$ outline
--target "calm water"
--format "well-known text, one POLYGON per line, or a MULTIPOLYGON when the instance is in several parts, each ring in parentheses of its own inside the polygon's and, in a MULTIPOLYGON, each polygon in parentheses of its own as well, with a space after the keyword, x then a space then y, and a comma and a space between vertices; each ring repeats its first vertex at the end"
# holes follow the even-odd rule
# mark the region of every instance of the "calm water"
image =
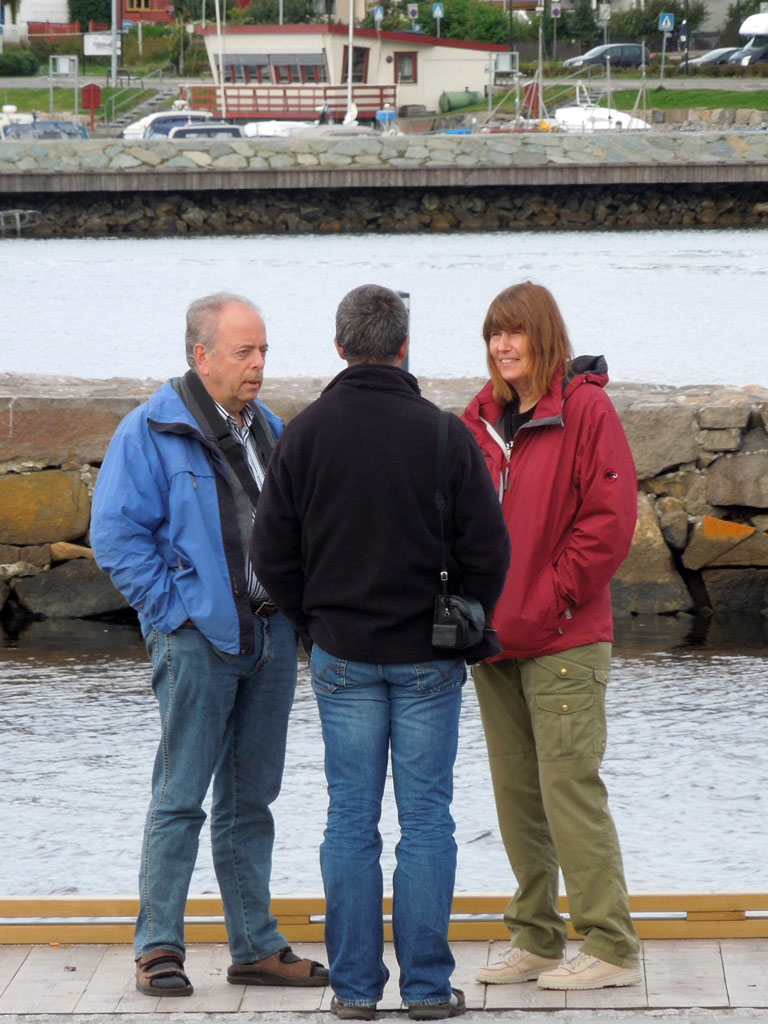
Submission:
MULTIPOLYGON (((412 293, 412 371, 437 378, 484 374, 480 325, 489 300, 507 284, 529 277, 551 287, 563 308, 577 352, 605 352, 614 380, 675 384, 768 384, 766 347, 768 232, 719 232, 607 233, 297 238, 278 237, 145 240, 0 240, 0 370, 93 377, 130 376, 161 378, 183 370, 183 314, 189 300, 220 288, 244 293, 260 303, 270 330, 269 375, 330 377, 341 368, 331 344, 335 306, 347 289, 370 280, 412 293)), ((727 633, 710 623, 708 636, 686 637, 686 626, 638 621, 618 645, 609 696, 610 730, 606 772, 632 890, 763 890, 767 778, 768 651, 765 635, 727 633)), ((134 892, 138 850, 158 729, 143 645, 134 629, 94 623, 41 622, 11 642, 0 633, 0 894, 134 892)), ((320 891, 317 854, 326 808, 321 741, 313 695, 303 673, 292 719, 285 784, 277 808, 274 892, 320 891)), ((461 890, 511 890, 513 882, 499 838, 476 702, 470 685, 466 688, 454 808, 460 852, 458 885, 461 890)), ((215 891, 206 830, 192 891, 215 891)), ((392 870, 396 823, 390 792, 383 823, 387 873, 392 870)))
POLYGON ((485 373, 480 327, 489 300, 506 285, 528 277, 550 287, 562 306, 577 353, 605 353, 613 380, 685 385, 707 383, 739 385, 768 383, 765 330, 768 313, 768 231, 601 232, 371 236, 66 240, 0 239, 2 370, 97 377, 126 376, 165 378, 183 370, 183 314, 190 300, 220 288, 245 294, 261 305, 269 330, 268 375, 331 377, 342 367, 331 345, 336 304, 349 288, 371 280, 412 294, 412 372, 435 377, 479 376, 485 373))
MULTIPOLYGON (((609 695, 609 745, 604 771, 623 844, 629 885, 632 891, 765 889, 765 823, 768 816, 768 727, 764 711, 768 697, 768 651, 765 634, 731 635, 710 624, 710 635, 692 639, 684 625, 640 619, 618 643, 609 695)), ((0 729, 2 736, 0 894, 135 893, 139 842, 148 797, 149 777, 159 730, 143 646, 135 629, 99 623, 38 623, 0 647, 0 729)), ((276 809, 277 828, 273 888, 276 893, 321 891, 317 852, 324 824, 326 800, 321 741, 314 698, 303 672, 291 722, 285 781, 276 809)), ((459 850, 458 889, 511 891, 513 882, 498 833, 479 716, 472 685, 466 686, 454 804, 459 850)), ((192 892, 216 891, 206 827, 192 892)), ((397 826, 390 790, 383 822, 386 874, 391 877, 397 826)))

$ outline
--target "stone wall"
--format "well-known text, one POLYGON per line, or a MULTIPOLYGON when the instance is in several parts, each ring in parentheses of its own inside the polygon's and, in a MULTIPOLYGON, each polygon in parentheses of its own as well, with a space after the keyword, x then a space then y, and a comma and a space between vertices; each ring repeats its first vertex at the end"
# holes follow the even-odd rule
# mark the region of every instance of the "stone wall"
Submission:
POLYGON ((22 204, 40 215, 23 234, 33 237, 168 237, 172 235, 381 233, 412 232, 569 230, 588 228, 604 230, 682 228, 729 228, 768 227, 768 182, 738 185, 593 186, 436 188, 330 189, 273 191, 134 193, 118 194, 24 195, 22 204))
POLYGON ((743 130, 735 124, 732 129, 695 132, 669 131, 572 133, 545 131, 494 133, 343 137, 204 140, 198 139, 168 140, 95 139, 50 142, 30 141, 5 141, 0 149, 0 178, 22 176, 18 186, 21 191, 34 191, 34 180, 45 175, 54 191, 60 191, 68 176, 80 175, 83 180, 98 178, 102 173, 158 177, 194 172, 210 178, 231 172, 253 171, 258 179, 270 180, 265 172, 279 172, 282 176, 327 170, 352 170, 372 172, 385 182, 382 172, 410 169, 463 169, 573 165, 599 167, 603 165, 648 166, 732 165, 736 167, 765 164, 768 159, 768 132, 743 130))
MULTIPOLYGON (((681 389, 614 383, 608 389, 625 426, 638 469, 638 523, 632 550, 613 582, 614 610, 621 615, 686 614, 710 610, 720 617, 768 615, 768 389, 756 386, 742 388, 690 387, 681 389)), ((28 615, 61 618, 126 614, 127 604, 95 566, 88 544, 89 505, 102 456, 120 419, 155 389, 157 383, 124 379, 99 381, 0 374, 0 618, 7 627, 28 615)), ((326 381, 315 379, 271 380, 265 384, 263 398, 287 420, 317 396, 326 381)), ((423 393, 442 407, 460 412, 482 384, 482 380, 422 380, 423 393)))
POLYGON ((318 139, 145 140, 99 139, 57 142, 4 142, 0 148, 0 210, 26 210, 24 233, 36 237, 95 237, 107 235, 242 234, 361 232, 568 230, 576 228, 768 227, 768 132, 735 126, 726 130, 574 133, 516 132, 503 134, 374 136, 318 139))

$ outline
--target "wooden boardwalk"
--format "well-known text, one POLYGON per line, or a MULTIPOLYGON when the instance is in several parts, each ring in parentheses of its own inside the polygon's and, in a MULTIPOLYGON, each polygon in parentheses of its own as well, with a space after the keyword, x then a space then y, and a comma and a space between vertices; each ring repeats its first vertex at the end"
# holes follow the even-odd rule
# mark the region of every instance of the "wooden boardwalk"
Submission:
MULTIPOLYGON (((289 989, 236 986, 226 983, 226 970, 230 961, 226 945, 215 943, 195 943, 188 948, 187 968, 196 991, 192 997, 181 999, 151 999, 135 991, 132 948, 123 944, 64 944, 0 945, 0 1014, 126 1014, 172 1012, 271 1012, 304 1013, 329 1011, 330 989, 289 989)), ((485 986, 474 982, 474 971, 506 946, 506 942, 458 941, 451 943, 457 963, 452 984, 464 989, 469 1010, 633 1010, 677 1008, 768 1008, 768 938, 722 938, 718 939, 650 939, 643 942, 644 983, 635 987, 566 994, 538 989, 534 983, 511 986, 485 986)), ((397 986, 397 969, 392 944, 387 942, 385 955, 392 976, 379 1007, 381 1015, 401 1009, 397 986)), ((325 949, 320 943, 296 942, 293 948, 303 955, 325 961, 325 949)), ((578 943, 570 943, 569 956, 578 951, 578 943)))

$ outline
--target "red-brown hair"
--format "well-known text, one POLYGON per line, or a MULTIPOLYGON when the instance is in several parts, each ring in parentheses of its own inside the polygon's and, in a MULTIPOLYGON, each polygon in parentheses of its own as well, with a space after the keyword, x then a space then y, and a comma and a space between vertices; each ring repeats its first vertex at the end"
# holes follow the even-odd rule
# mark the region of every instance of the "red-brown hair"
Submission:
POLYGON ((489 346, 491 335, 501 330, 523 332, 528 336, 533 367, 531 386, 538 399, 549 391, 556 371, 561 368, 565 371, 574 357, 564 321, 554 298, 548 288, 526 281, 507 288, 494 298, 489 307, 483 325, 482 332, 487 347, 487 362, 493 385, 494 399, 501 404, 507 404, 515 394, 514 388, 503 379, 490 353, 489 346))

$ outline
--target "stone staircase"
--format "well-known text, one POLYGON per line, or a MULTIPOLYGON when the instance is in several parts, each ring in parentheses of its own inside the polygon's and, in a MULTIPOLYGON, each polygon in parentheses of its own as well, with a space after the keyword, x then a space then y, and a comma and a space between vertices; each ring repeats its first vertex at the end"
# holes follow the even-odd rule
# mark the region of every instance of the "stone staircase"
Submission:
POLYGON ((123 110, 112 120, 106 123, 105 127, 110 135, 119 134, 126 125, 130 124, 143 117, 167 106, 171 100, 178 98, 179 94, 178 84, 168 80, 159 80, 147 88, 157 86, 157 91, 151 96, 135 106, 123 110))

